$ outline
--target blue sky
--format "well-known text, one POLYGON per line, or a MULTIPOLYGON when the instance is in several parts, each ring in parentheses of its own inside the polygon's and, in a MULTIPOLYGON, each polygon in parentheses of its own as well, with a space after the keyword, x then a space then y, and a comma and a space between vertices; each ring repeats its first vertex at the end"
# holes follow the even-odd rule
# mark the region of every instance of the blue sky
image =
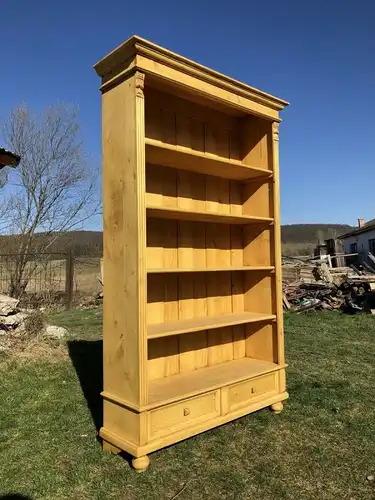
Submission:
POLYGON ((93 161, 100 162, 100 106, 99 79, 92 68, 93 64, 134 33, 219 71, 287 100, 292 104, 282 114, 284 120, 280 130, 281 203, 282 223, 356 223, 357 216, 367 219, 375 217, 374 191, 375 179, 375 122, 374 118, 375 66, 375 3, 371 0, 316 0, 311 2, 292 0, 262 2, 250 0, 224 1, 192 0, 188 2, 142 0, 138 2, 119 0, 64 0, 0 0, 2 28, 0 115, 3 119, 14 106, 23 101, 36 110, 58 101, 74 102, 80 109, 86 148, 93 161))

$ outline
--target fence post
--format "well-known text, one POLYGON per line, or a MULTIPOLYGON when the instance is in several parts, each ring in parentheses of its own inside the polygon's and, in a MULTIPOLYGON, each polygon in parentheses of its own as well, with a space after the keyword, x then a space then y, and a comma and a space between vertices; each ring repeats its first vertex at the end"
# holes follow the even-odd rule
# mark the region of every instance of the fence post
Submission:
POLYGON ((66 309, 69 310, 72 308, 73 302, 74 280, 74 257, 72 249, 69 249, 66 255, 66 279, 65 283, 66 287, 66 309))

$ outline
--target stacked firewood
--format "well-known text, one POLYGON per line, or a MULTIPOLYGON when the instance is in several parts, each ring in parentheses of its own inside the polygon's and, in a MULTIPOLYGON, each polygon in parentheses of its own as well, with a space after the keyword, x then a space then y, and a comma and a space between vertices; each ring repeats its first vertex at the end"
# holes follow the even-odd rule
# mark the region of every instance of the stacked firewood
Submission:
MULTIPOLYGON (((342 268, 329 268, 326 263, 322 262, 310 263, 312 279, 310 278, 299 277, 293 280, 287 279, 283 280, 283 302, 285 310, 291 310, 300 312, 310 310, 342 310, 349 313, 355 313, 361 311, 375 314, 375 274, 360 270, 348 267, 342 268)), ((286 274, 286 276, 291 276, 290 270, 286 274)))

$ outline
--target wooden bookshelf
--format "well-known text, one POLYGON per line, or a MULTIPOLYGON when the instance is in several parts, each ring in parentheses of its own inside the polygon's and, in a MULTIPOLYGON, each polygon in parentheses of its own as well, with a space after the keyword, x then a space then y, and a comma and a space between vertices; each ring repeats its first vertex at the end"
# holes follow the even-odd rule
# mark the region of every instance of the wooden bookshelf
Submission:
POLYGON ((221 328, 229 326, 238 325, 249 323, 260 322, 275 319, 276 315, 248 312, 244 312, 240 313, 222 314, 221 315, 201 317, 171 322, 165 322, 158 324, 153 324, 148 326, 148 340, 158 338, 211 329, 221 328))
POLYGON ((104 389, 103 393, 104 421, 100 432, 104 448, 115 453, 123 450, 133 455, 133 467, 140 472, 149 466, 148 453, 262 408, 269 407, 278 414, 286 397, 281 274, 278 151, 279 112, 287 103, 184 58, 138 37, 133 37, 94 66, 102 79, 104 227, 104 271, 106 278, 104 298, 104 389))

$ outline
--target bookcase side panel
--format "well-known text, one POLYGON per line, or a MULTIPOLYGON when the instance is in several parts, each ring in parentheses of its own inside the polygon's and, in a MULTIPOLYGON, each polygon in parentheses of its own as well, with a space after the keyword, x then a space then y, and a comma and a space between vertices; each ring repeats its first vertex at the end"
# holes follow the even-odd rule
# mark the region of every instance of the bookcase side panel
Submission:
POLYGON ((256 181, 245 184, 243 188, 243 214, 248 215, 253 215, 261 217, 268 217, 272 218, 274 210, 273 207, 273 195, 272 182, 262 180, 256 181))
POLYGON ((241 150, 242 162, 246 165, 250 165, 261 168, 271 170, 273 165, 271 144, 272 138, 271 127, 271 123, 267 120, 262 119, 252 115, 249 115, 241 120, 241 150))
POLYGON ((146 300, 145 289, 145 200, 144 131, 144 102, 142 90, 144 74, 136 73, 103 95, 102 101, 103 167, 103 212, 104 234, 104 269, 106 284, 104 299, 104 338, 103 343, 104 391, 132 404, 139 405, 147 401, 147 380, 145 371, 147 354, 145 311, 146 300))
MULTIPOLYGON (((274 222, 273 230, 274 238, 275 277, 275 295, 277 322, 278 354, 278 363, 282 364, 285 362, 284 349, 284 337, 283 314, 282 291, 282 271, 281 248, 280 204, 280 194, 279 171, 279 123, 275 121, 272 125, 272 142, 271 149, 272 153, 273 183, 273 188, 274 222)), ((285 388, 285 377, 282 382, 284 384, 281 388, 282 392, 285 388)))

